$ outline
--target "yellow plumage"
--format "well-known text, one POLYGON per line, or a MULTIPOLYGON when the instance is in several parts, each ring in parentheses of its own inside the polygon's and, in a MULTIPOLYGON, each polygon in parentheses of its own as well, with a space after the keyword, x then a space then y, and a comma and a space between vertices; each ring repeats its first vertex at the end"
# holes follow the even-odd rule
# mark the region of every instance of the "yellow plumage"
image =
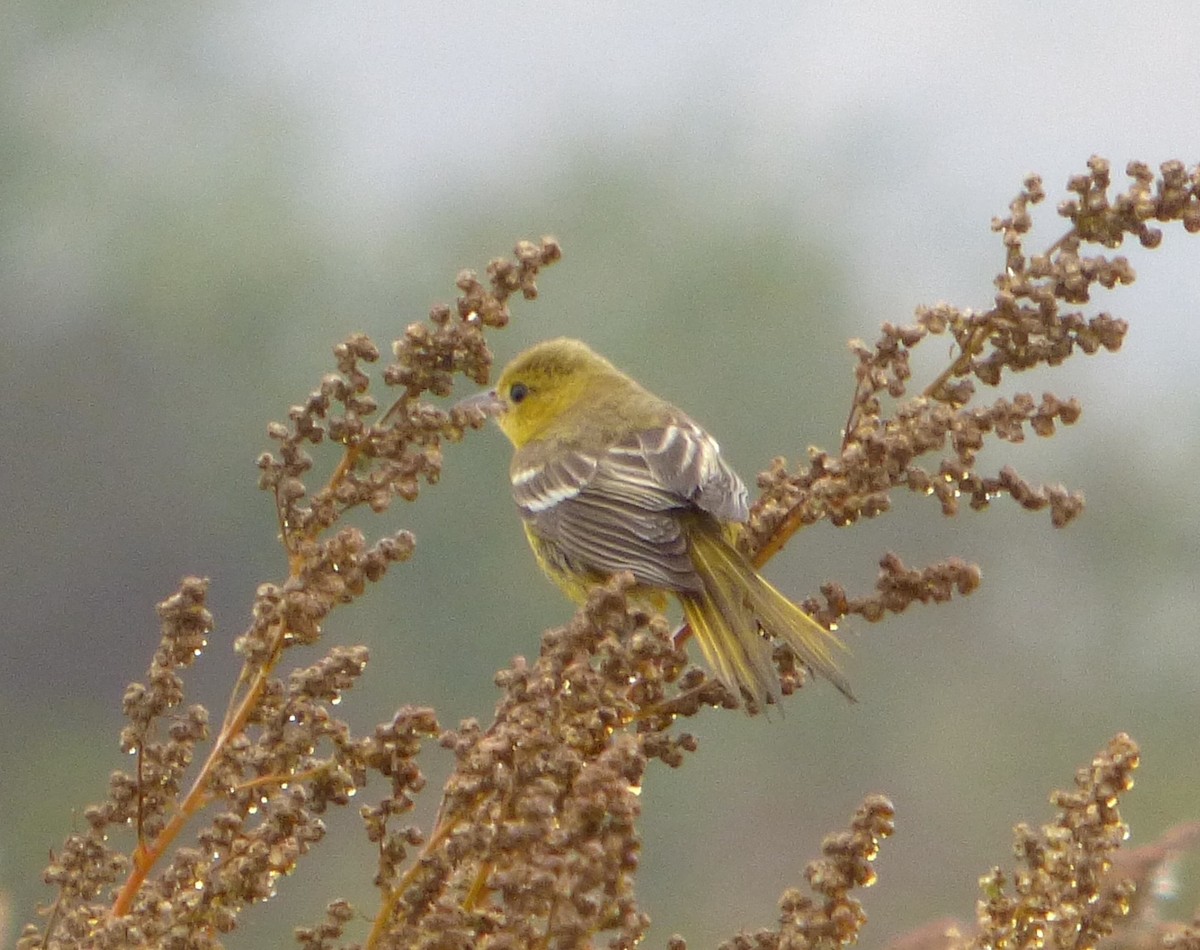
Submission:
POLYGON ((578 341, 561 339, 540 343, 520 355, 504 370, 490 399, 500 426, 516 447, 509 477, 538 565, 572 600, 583 601, 591 587, 622 571, 631 571, 647 598, 661 607, 667 594, 676 596, 710 666, 731 689, 743 692, 760 704, 779 698, 779 682, 772 658, 772 638, 786 644, 804 664, 853 698, 833 658, 840 641, 761 577, 731 542, 737 525, 748 517, 745 486, 721 457, 717 442, 677 408, 651 393, 578 341))

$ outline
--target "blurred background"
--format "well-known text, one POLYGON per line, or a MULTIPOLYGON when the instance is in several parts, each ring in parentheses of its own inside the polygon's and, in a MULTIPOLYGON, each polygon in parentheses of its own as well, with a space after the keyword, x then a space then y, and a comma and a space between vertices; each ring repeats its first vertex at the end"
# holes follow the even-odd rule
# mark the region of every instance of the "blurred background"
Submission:
MULTIPOLYGON (((153 607, 188 572, 211 577, 217 634, 189 680, 190 699, 222 710, 236 669, 231 649, 257 584, 285 575, 270 499, 254 486, 266 428, 333 368, 329 349, 350 331, 366 330, 384 347, 434 302, 453 300, 456 270, 508 252, 517 238, 555 234, 567 255, 493 343, 500 362, 547 335, 579 335, 710 427, 747 481, 775 455, 837 445, 853 386, 847 338, 874 339, 880 321, 909 322, 918 303, 987 308, 1003 252, 989 225, 1034 170, 1050 194, 1029 247, 1045 247, 1064 230, 1052 209, 1091 154, 1151 162, 1200 156, 1199 8, 1190 0, 1113 3, 615 4, 592 10, 528 2, 442 4, 8 0, 0 14, 0 729, 0 883, 16 927, 52 896, 39 872, 121 761, 116 745, 123 684, 142 676, 158 637, 153 607)), ((1157 252, 1127 245, 1139 282, 1093 303, 1131 321, 1126 348, 1007 383, 1005 389, 1083 398, 1083 419, 1054 438, 989 451, 982 464, 1085 490, 1088 510, 1064 532, 1008 502, 945 520, 929 500, 898 495, 890 515, 843 531, 822 524, 799 536, 768 573, 797 598, 836 578, 854 592, 869 590, 886 549, 915 567, 954 554, 980 562, 985 586, 972 598, 851 630, 848 672, 862 702, 851 708, 829 687, 807 689, 771 720, 710 713, 689 724, 701 748, 678 772, 653 765, 646 787, 641 905, 653 916, 652 947, 679 931, 697 947, 775 920, 777 898, 869 791, 893 797, 899 832, 881 851, 864 944, 873 948, 937 915, 972 918, 979 874, 1010 862, 1011 825, 1049 819, 1047 797, 1119 729, 1141 742, 1144 768, 1124 810, 1137 844, 1200 812, 1196 533, 1200 240, 1172 227, 1157 252)), ((492 714, 494 673, 571 613, 528 556, 505 484, 508 445, 492 430, 447 450, 443 482, 372 526, 415 530, 419 554, 327 627, 327 643, 368 643, 373 665, 342 710, 364 729, 405 703, 434 704, 444 725, 492 714)), ((271 904, 247 914, 230 947, 283 946, 339 895, 373 909, 371 851, 347 815, 271 904)), ((1200 861, 1188 861, 1172 913, 1188 917, 1200 901, 1200 861)), ((927 380, 950 357, 944 341, 929 341, 917 366, 927 380)), ((449 758, 429 749, 428 822, 449 758)))

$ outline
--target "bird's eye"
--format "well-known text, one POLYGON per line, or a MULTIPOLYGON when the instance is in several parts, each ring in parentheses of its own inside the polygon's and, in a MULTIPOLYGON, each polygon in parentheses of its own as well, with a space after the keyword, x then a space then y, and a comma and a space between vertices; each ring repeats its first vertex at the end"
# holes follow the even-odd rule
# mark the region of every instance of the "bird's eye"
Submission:
POLYGON ((511 386, 509 392, 509 398, 514 404, 518 404, 524 400, 529 394, 529 388, 523 383, 518 382, 511 386))

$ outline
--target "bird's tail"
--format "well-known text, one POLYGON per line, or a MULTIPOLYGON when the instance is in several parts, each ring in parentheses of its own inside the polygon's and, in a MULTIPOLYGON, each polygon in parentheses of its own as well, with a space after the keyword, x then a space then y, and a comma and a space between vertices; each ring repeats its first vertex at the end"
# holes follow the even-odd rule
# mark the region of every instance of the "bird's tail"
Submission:
POLYGON ((708 663, 731 689, 744 691, 762 705, 769 699, 779 699, 779 678, 772 660, 772 638, 787 644, 802 663, 837 687, 848 699, 855 700, 849 686, 834 659, 834 651, 845 649, 839 638, 769 584, 725 538, 716 523, 697 522, 688 530, 692 563, 704 586, 699 592, 683 592, 679 595, 686 619, 698 641, 708 663))

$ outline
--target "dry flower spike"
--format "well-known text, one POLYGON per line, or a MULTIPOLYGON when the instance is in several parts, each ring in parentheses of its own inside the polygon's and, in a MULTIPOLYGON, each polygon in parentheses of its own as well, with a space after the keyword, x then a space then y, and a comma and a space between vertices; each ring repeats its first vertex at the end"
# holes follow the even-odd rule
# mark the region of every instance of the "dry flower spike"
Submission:
POLYGON ((889 950, 990 950, 1008 947, 1100 948, 1104 950, 1200 947, 1200 920, 1191 926, 1157 921, 1154 916, 1153 875, 1169 859, 1195 844, 1200 835, 1200 823, 1181 824, 1156 843, 1128 852, 1118 852, 1129 833, 1118 812, 1119 798, 1133 786, 1132 774, 1141 761, 1137 745, 1125 734, 1116 735, 1089 765, 1076 773, 1074 790, 1053 792, 1050 801, 1060 810, 1054 819, 1036 831, 1023 823, 1014 830, 1017 868, 1009 874, 996 867, 979 879, 983 895, 978 903, 975 926, 950 919, 935 921, 888 943, 889 950))

